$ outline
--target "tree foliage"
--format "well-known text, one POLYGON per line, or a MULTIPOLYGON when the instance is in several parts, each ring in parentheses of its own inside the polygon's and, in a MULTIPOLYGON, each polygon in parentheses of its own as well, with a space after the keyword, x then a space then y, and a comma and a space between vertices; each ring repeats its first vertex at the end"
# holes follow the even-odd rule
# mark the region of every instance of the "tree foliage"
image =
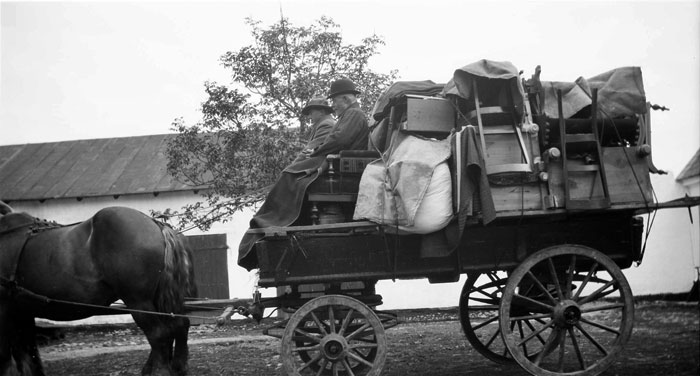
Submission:
POLYGON ((200 191, 203 201, 177 209, 154 214, 165 217, 179 216, 176 226, 182 229, 192 226, 205 230, 215 221, 224 221, 244 207, 262 200, 285 166, 290 163, 305 143, 306 129, 301 110, 310 98, 320 95, 325 97, 331 82, 341 77, 352 79, 361 91, 361 107, 368 115, 380 93, 396 79, 396 70, 384 75, 369 69, 369 59, 377 54, 384 43, 381 37, 374 35, 365 38, 358 44, 344 44, 339 26, 329 18, 322 17, 310 26, 294 26, 285 18, 264 29, 259 21, 247 18, 246 23, 251 29, 253 44, 225 53, 220 62, 232 73, 232 84, 228 86, 210 82, 204 84, 208 98, 201 106, 202 120, 195 125, 186 125, 182 119, 176 119, 171 127, 178 133, 168 144, 168 170, 176 179, 194 186, 207 188, 200 191))

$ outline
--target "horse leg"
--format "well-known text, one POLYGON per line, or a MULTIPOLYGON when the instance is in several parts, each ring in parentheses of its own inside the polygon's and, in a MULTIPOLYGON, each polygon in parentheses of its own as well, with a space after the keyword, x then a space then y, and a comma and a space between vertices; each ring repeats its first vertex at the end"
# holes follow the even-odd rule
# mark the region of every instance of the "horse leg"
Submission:
POLYGON ((36 329, 34 317, 29 315, 18 315, 17 319, 19 331, 16 336, 17 342, 13 353, 18 369, 20 369, 22 375, 41 376, 45 376, 36 342, 36 329))
POLYGON ((13 369, 13 362, 11 348, 11 343, 14 337, 13 328, 10 316, 9 307, 6 303, 0 301, 0 375, 4 376, 11 375, 10 371, 13 369))
POLYGON ((188 369, 187 365, 189 353, 187 341, 188 339, 188 334, 190 323, 188 318, 177 318, 174 322, 174 334, 175 344, 172 362, 172 367, 173 371, 176 376, 183 376, 187 374, 188 369))
POLYGON ((142 376, 159 375, 171 375, 172 371, 171 367, 172 353, 174 338, 172 330, 167 322, 172 319, 141 313, 133 313, 132 315, 136 323, 142 330, 146 336, 151 348, 148 359, 142 370, 142 376))

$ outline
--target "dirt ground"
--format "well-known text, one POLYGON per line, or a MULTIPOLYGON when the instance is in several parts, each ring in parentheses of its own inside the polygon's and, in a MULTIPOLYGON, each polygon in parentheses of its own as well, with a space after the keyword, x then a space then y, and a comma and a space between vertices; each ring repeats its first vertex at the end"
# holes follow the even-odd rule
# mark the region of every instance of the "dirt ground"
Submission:
MULTIPOLYGON (((464 337, 455 308, 450 309, 399 311, 400 325, 387 330, 389 351, 383 376, 416 375, 430 376, 483 375, 527 375, 519 366, 504 366, 491 362, 474 350, 464 337)), ((634 328, 631 340, 620 355, 604 375, 634 376, 641 375, 689 375, 696 376, 700 374, 700 306, 696 303, 655 301, 636 303, 634 328)), ((55 376, 90 375, 123 376, 140 374, 140 369, 148 356, 148 347, 143 336, 134 325, 63 329, 63 338, 47 340, 40 348, 46 374, 55 376)), ((261 331, 272 319, 267 319, 260 324, 242 320, 227 326, 199 325, 190 329, 190 375, 280 375, 279 339, 262 335, 261 331)))

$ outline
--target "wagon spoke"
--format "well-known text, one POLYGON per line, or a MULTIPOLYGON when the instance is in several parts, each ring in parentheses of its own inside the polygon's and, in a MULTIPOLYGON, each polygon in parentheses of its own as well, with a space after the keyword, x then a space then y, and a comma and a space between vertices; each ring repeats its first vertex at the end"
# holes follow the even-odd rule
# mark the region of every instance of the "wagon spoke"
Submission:
POLYGON ((573 328, 568 328, 569 335, 571 339, 573 347, 580 365, 582 370, 586 368, 584 360, 582 355, 577 341, 573 331, 573 328))
POLYGON ((575 271, 576 260, 576 256, 574 253, 572 256, 567 275, 566 288, 565 293, 566 291, 565 298, 571 298, 572 294, 572 288, 575 271))
POLYGON ((476 293, 477 292, 491 299, 487 300, 483 298, 471 298, 472 300, 481 299, 481 301, 485 302, 486 303, 492 303, 496 302, 496 303, 500 301, 499 297, 493 293, 484 290, 485 286, 481 286, 476 288, 471 291, 472 293, 476 293))
POLYGON ((531 271, 528 271, 527 274, 531 279, 535 281, 535 283, 540 290, 547 296, 552 303, 556 304, 558 302, 557 301, 540 281, 534 275, 531 271))
POLYGON ((497 299, 493 298, 484 298, 472 297, 469 299, 475 302, 478 302, 487 304, 489 306, 497 306, 498 302, 499 302, 497 299))
POLYGON ((300 372, 307 368, 312 364, 318 362, 322 357, 323 356, 319 353, 307 362, 303 364, 300 368, 297 369, 297 372, 300 372))
POLYGON ((545 324, 545 322, 540 320, 543 318, 551 318, 551 314, 533 314, 531 315, 523 316, 511 317, 510 319, 511 321, 524 320, 533 320, 537 321, 542 324, 545 324))
POLYGON ((376 348, 379 346, 375 343, 371 342, 366 342, 368 343, 352 344, 348 345, 348 348, 351 349, 370 348, 376 348))
POLYGON ((350 357, 356 360, 357 361, 362 363, 371 367, 373 364, 363 357, 360 356, 355 353, 355 352, 350 351, 346 354, 350 357))
POLYGON ((618 290, 618 286, 614 286, 611 290, 604 292, 607 288, 617 283, 613 280, 611 280, 604 285, 598 289, 592 294, 582 298, 577 302, 579 305, 583 305, 593 300, 596 300, 604 297, 618 290))
POLYGON ((498 316, 496 316, 489 319, 488 319, 477 325, 473 326, 473 329, 476 330, 481 328, 499 319, 498 316))
POLYGON ((498 336, 500 333, 500 329, 497 329, 490 337, 488 341, 484 344, 486 348, 490 347, 493 342, 498 336))
POLYGON ((513 301, 515 298, 523 300, 528 302, 538 307, 540 307, 547 310, 548 311, 552 311, 553 307, 544 303, 526 296, 521 295, 516 293, 513 297, 514 297, 513 301))
POLYGON ((308 332, 298 328, 295 328, 294 331, 295 332, 311 340, 316 343, 320 343, 320 339, 314 335, 308 332))
POLYGON ((331 368, 332 366, 332 370, 333 376, 339 376, 339 371, 337 366, 338 364, 337 362, 333 362, 331 368))
POLYGON ((319 319, 314 313, 312 310, 310 313, 312 319, 316 324, 320 331, 323 336, 327 335, 328 334, 325 328, 325 327, 319 319))
MULTIPOLYGON (((517 323, 518 328, 519 336, 521 340, 524 338, 524 334, 522 325, 522 321, 516 321, 517 323)), ((527 344, 526 343, 523 343, 523 352, 527 358, 527 355, 528 357, 527 344)))
MULTIPOLYGON (((529 320, 524 320, 524 321, 529 328, 530 330, 534 332, 536 330, 534 326, 531 324, 529 320)), ((545 340, 538 334, 537 333, 536 338, 538 338, 541 344, 544 344, 545 342, 545 340)))
POLYGON ((345 319, 344 319, 339 332, 340 335, 343 335, 349 324, 352 320, 352 317, 354 313, 354 311, 353 309, 349 309, 347 314, 346 315, 345 319))
POLYGON ((557 329, 553 329, 550 333, 542 349, 535 359, 534 364, 539 366, 544 357, 545 357, 551 352, 552 348, 555 343, 558 336, 557 329))
POLYGON ((588 273, 577 290, 576 294, 572 297, 572 300, 577 300, 580 294, 593 275, 596 271, 598 266, 598 262, 594 262, 590 269, 589 269, 588 273))
POLYGON ((329 328, 331 333, 335 333, 336 332, 335 323, 334 310, 332 305, 329 305, 328 311, 329 323, 329 328))
POLYGON ((349 341, 353 339, 358 335, 362 334, 363 331, 370 327, 370 323, 366 323, 363 325, 355 331, 346 337, 346 340, 349 341))
POLYGON ((354 374, 346 358, 342 360, 343 365, 350 376, 354 376, 354 374))
POLYGON ((551 327, 554 323, 554 321, 550 321, 544 326, 536 330, 531 333, 521 341, 515 345, 519 346, 518 347, 522 346, 522 344, 532 339, 532 338, 537 336, 545 330, 551 327))
POLYGON ((553 281, 556 289, 557 295, 561 301, 562 300, 565 299, 564 298, 556 271, 552 258, 547 259, 548 263, 548 267, 553 281))
POLYGON ((618 329, 614 328, 595 322, 589 320, 582 317, 578 320, 587 324, 601 329, 615 334, 620 336, 620 332, 618 329))
POLYGON ((585 330, 583 329, 579 323, 578 323, 576 324, 575 324, 577 329, 596 347, 600 350, 602 354, 606 356, 608 355, 608 351, 597 341, 585 330))
POLYGON ((611 304, 599 306, 591 306, 583 308, 581 308, 581 312, 583 313, 587 313, 606 310, 617 309, 623 308, 625 307, 624 303, 618 303, 614 304, 611 304))
POLYGON ((319 368, 317 372, 316 371, 316 376, 321 376, 326 369, 325 368, 328 362, 328 360, 324 358, 323 357, 319 363, 319 368))
POLYGON ((558 364, 559 368, 558 368, 560 373, 563 373, 564 369, 565 349, 566 335, 566 331, 560 329, 558 338, 559 346, 559 359, 558 364))
POLYGON ((311 346, 303 346, 292 349, 293 352, 298 352, 302 351, 306 352, 311 351, 317 351, 320 349, 320 345, 313 345, 311 346))

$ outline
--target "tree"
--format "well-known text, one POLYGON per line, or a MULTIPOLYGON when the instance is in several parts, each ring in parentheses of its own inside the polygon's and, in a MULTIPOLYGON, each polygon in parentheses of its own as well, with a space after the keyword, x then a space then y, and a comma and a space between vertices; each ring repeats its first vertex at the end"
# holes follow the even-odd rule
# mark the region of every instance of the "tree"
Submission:
POLYGON ((253 44, 221 56, 221 63, 232 72, 233 85, 230 87, 207 81, 204 86, 208 99, 201 105, 202 121, 188 127, 181 118, 174 121, 172 127, 178 134, 168 142, 168 170, 177 179, 192 185, 209 187, 200 191, 204 200, 184 207, 180 211, 170 210, 154 214, 165 217, 179 217, 177 226, 181 229, 191 226, 206 230, 214 221, 225 221, 236 212, 263 199, 272 184, 305 144, 306 128, 300 113, 306 102, 314 96, 326 94, 332 80, 343 77, 353 80, 362 91, 361 106, 368 115, 377 98, 397 77, 396 70, 384 75, 368 69, 369 59, 378 54, 378 48, 384 44, 383 39, 376 35, 364 38, 358 45, 344 44, 339 26, 329 18, 322 17, 309 27, 295 27, 284 18, 267 28, 262 28, 260 22, 249 18, 245 21, 252 28, 253 44))

